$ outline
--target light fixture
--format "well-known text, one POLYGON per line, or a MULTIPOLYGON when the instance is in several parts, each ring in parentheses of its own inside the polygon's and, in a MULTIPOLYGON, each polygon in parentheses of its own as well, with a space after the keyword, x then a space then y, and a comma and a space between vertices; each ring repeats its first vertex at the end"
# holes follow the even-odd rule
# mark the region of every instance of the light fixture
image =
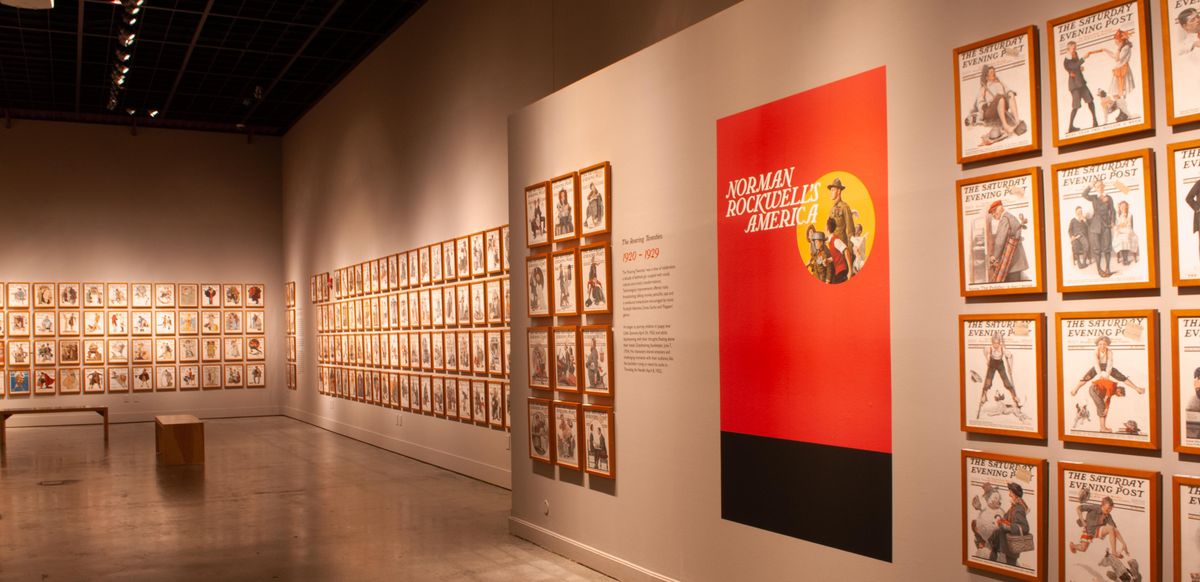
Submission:
POLYGON ((136 33, 131 32, 127 31, 123 31, 118 38, 124 47, 128 47, 132 45, 136 39, 136 33))
POLYGON ((114 68, 121 74, 123 75, 128 73, 130 69, 128 66, 120 62, 116 63, 114 68))
POLYGON ((125 18, 125 22, 126 26, 131 26, 135 25, 138 20, 137 15, 127 14, 125 18))
POLYGON ((116 49, 116 55, 119 61, 124 62, 128 61, 131 57, 130 53, 120 49, 116 49))
POLYGON ((152 118, 156 118, 159 114, 159 110, 148 110, 148 115, 152 118))
POLYGON ((126 113, 131 116, 135 115, 136 113, 136 109, 128 108, 127 107, 126 112, 126 113))

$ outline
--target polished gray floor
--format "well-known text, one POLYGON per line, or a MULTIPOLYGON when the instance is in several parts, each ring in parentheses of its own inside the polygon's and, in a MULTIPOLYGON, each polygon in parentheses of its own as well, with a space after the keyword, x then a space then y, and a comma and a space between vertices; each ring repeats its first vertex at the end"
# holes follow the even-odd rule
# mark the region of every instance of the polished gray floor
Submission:
POLYGON ((9 429, 9 446, 0 477, 0 580, 59 581, 90 580, 220 581, 235 580, 478 580, 482 581, 607 580, 604 576, 507 534, 510 492, 282 417, 206 421, 207 464, 202 468, 159 468, 155 465, 152 423, 113 425, 107 451, 98 426, 9 429))

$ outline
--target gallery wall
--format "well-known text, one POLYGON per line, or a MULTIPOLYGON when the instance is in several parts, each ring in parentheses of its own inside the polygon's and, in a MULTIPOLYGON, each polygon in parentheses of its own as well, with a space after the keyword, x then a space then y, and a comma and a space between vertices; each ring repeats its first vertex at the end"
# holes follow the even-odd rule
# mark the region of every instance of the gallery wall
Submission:
MULTIPOLYGON (((36 406, 109 405, 113 422, 150 420, 156 414, 185 413, 208 417, 278 414, 277 394, 285 385, 281 224, 280 139, 259 137, 249 144, 244 136, 172 130, 140 129, 135 137, 128 128, 35 121, 14 121, 10 129, 0 129, 0 173, 4 228, 0 230, 0 280, 19 282, 110 282, 265 283, 267 291, 267 389, 245 389, 12 397, 0 400, 0 408, 36 406)), ((96 415, 75 415, 15 416, 8 425, 95 422, 96 415)))
MULTIPOLYGON (((616 361, 615 383, 617 479, 607 480, 531 461, 522 401, 527 397, 526 316, 513 317, 513 505, 511 531, 623 579, 991 580, 961 565, 960 450, 965 448, 1049 459, 1053 477, 1059 461, 1078 461, 1172 474, 1200 474, 1200 468, 1170 450, 1169 310, 1194 304, 1165 278, 1155 292, 1064 295, 1056 293, 995 301, 965 300, 959 296, 954 185, 961 178, 1091 157, 1148 147, 1155 149, 1160 273, 1169 271, 1165 144, 1199 137, 1167 127, 1162 107, 1156 107, 1156 132, 1085 148, 1052 148, 1048 131, 1042 134, 1043 155, 961 167, 955 163, 954 89, 951 62, 954 48, 1029 25, 1039 27, 1043 123, 1050 119, 1045 21, 1095 4, 1086 0, 1049 3, 1021 0, 997 6, 947 1, 829 3, 817 1, 748 0, 570 86, 512 116, 509 133, 509 211, 513 219, 513 266, 521 265, 529 251, 522 246, 523 187, 601 161, 612 162, 614 258, 652 245, 632 240, 659 234, 660 265, 673 265, 674 308, 652 312, 622 312, 622 276, 640 265, 617 261, 614 270, 616 361), (892 495, 894 532, 880 524, 860 523, 863 536, 892 535, 894 562, 879 561, 721 520, 719 351, 717 321, 716 200, 716 119, 881 66, 886 67, 891 261, 892 440, 893 484, 879 484, 878 495, 892 495), (1054 398, 1047 403, 1048 439, 1044 442, 964 434, 960 429, 956 318, 962 313, 1046 312, 1146 308, 1159 309, 1162 451, 1137 453, 1058 441, 1054 398), (633 370, 622 338, 634 325, 669 325, 673 359, 660 374, 633 370)), ((1159 2, 1151 2, 1153 90, 1159 104, 1163 96, 1159 2)), ((1049 578, 1055 579, 1058 566, 1057 494, 1051 493, 1048 511, 1049 578)), ((1171 579, 1169 495, 1161 529, 1164 579, 1171 579)), ((829 365, 854 368, 854 355, 829 354, 829 365)), ((1054 395, 1053 340, 1050 336, 1048 391, 1054 395)), ((523 306, 527 292, 514 281, 512 303, 523 306)), ((1052 236, 1047 235, 1047 262, 1053 266, 1052 236)), ((1054 289, 1054 269, 1047 268, 1047 289, 1054 289)), ((820 512, 822 500, 811 499, 812 512, 820 512)), ((811 148, 821 148, 822 136, 813 136, 811 148)))
POLYGON ((505 432, 321 396, 316 392, 315 325, 308 287, 309 276, 508 223, 508 167, 507 115, 572 81, 732 4, 729 0, 586 3, 533 0, 500 3, 477 0, 442 0, 428 3, 338 85, 283 139, 284 259, 286 278, 298 282, 298 389, 282 395, 283 413, 343 434, 506 487, 510 485, 508 439, 505 432))

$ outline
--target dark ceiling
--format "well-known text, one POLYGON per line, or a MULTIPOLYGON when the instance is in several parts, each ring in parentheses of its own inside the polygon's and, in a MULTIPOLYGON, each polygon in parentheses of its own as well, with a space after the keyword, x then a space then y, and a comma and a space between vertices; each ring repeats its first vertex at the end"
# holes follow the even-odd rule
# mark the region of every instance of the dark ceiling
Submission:
POLYGON ((57 0, 51 10, 22 10, 0 5, 0 107, 7 117, 45 119, 152 126, 282 135, 342 78, 425 2, 421 0, 146 0, 131 29, 136 34, 126 66, 130 67, 114 108, 109 109, 114 67, 128 8, 111 0, 57 0))

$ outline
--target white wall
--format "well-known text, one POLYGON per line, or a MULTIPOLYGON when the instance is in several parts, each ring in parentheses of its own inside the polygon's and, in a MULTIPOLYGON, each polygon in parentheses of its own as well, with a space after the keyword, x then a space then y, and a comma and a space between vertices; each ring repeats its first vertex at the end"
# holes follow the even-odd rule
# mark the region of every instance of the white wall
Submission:
POLYGON ((299 390, 283 394, 283 412, 314 424, 506 487, 510 486, 508 434, 485 428, 321 396, 316 393, 315 325, 308 295, 308 276, 507 223, 508 145, 506 116, 562 85, 730 4, 731 0, 586 3, 531 0, 496 2, 481 0, 440 0, 427 3, 284 137, 284 261, 287 278, 298 283, 299 390))
MULTIPOLYGON (((38 406, 109 405, 113 422, 149 420, 158 413, 188 413, 204 417, 278 414, 277 394, 286 384, 281 246, 280 139, 258 137, 250 145, 244 136, 142 128, 135 137, 122 127, 17 120, 10 129, 0 129, 0 219, 0 281, 39 282, 90 282, 265 283, 267 287, 267 389, 88 395, 38 396, 0 399, 0 408, 38 406)), ((14 416, 9 426, 97 421, 96 414, 81 415, 14 416)))
MULTIPOLYGON (((1190 304, 1168 281, 1148 296, 1114 294, 1067 299, 1053 292, 1044 297, 965 302, 958 294, 954 182, 960 178, 1135 149, 1150 146, 1156 150, 1160 249, 1168 249, 1165 144, 1196 137, 1167 128, 1161 106, 1156 109, 1158 132, 1149 137, 1061 153, 1050 146, 1049 132, 1043 132, 1043 156, 962 169, 955 164, 952 49, 1033 23, 1040 29, 1043 89, 1047 86, 1044 21, 1094 4, 1086 0, 1051 3, 1017 0, 1002 5, 941 0, 838 2, 810 0, 748 0, 558 92, 512 116, 509 135, 510 215, 523 216, 523 186, 603 159, 613 162, 614 254, 621 255, 620 237, 662 231, 664 261, 677 263, 678 305, 666 318, 675 326, 677 365, 661 378, 624 373, 617 357, 616 396, 618 475, 615 484, 549 469, 527 458, 526 417, 518 411, 526 396, 525 317, 514 318, 513 531, 625 579, 664 577, 686 580, 989 580, 961 566, 959 450, 966 447, 1050 459, 1052 480, 1060 459, 1175 473, 1199 473, 1200 466, 1180 461, 1164 438, 1164 452, 1144 455, 1092 447, 968 436, 959 430, 956 316, 961 313, 1157 308, 1161 313, 1190 304), (887 66, 892 275, 892 302, 894 563, 881 562, 721 520, 715 220, 716 119, 881 65, 887 66)), ((1048 514, 1049 579, 1058 571, 1056 499, 1052 494, 1048 514)), ((1163 522, 1164 579, 1171 579, 1169 495, 1163 522)), ((1162 104, 1161 62, 1155 58, 1154 92, 1162 104)), ((1153 43, 1160 42, 1158 2, 1152 2, 1153 43)), ((1170 434, 1169 396, 1161 408, 1163 435, 1170 434)), ((1048 404, 1048 434, 1056 435, 1054 398, 1048 404)), ((1049 124, 1049 91, 1041 91, 1043 123, 1049 124)), ((1169 354, 1164 348, 1159 378, 1168 378, 1169 354)), ((527 252, 515 242, 513 265, 520 265, 527 252)), ((515 305, 525 303, 523 285, 513 285, 515 305)), ((862 535, 887 535, 864 522, 862 535)), ((1054 289, 1053 268, 1047 268, 1047 288, 1054 289)), ((618 298, 621 266, 613 271, 618 298)), ((623 319, 617 316, 614 330, 619 339, 623 319)), ((1158 263, 1166 269, 1170 257, 1163 252, 1158 263)), ((1170 346, 1165 328, 1159 345, 1170 346)))

